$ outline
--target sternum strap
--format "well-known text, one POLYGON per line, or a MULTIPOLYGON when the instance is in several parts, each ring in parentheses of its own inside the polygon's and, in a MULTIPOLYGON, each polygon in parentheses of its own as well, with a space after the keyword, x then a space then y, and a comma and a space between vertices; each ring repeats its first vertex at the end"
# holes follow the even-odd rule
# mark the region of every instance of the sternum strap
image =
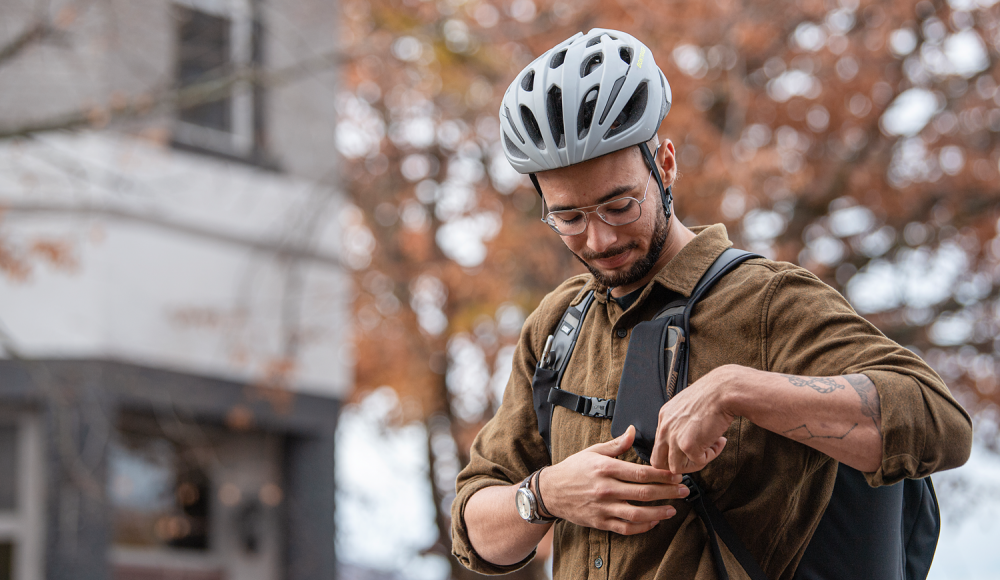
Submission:
POLYGON ((604 399, 596 397, 578 395, 561 389, 557 387, 550 388, 547 400, 550 403, 561 406, 588 417, 603 418, 613 418, 615 403, 615 399, 604 399))

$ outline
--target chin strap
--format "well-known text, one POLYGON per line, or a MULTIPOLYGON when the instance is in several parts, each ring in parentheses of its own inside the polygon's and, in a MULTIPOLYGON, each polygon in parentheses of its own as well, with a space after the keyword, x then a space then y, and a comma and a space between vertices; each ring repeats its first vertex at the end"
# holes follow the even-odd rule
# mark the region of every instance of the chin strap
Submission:
MULTIPOLYGON (((672 194, 671 187, 664 187, 660 174, 656 167, 654 158, 645 142, 638 145, 643 156, 645 162, 650 169, 657 177, 656 182, 660 193, 665 215, 668 225, 672 214, 672 194)), ((545 201, 535 173, 528 173, 529 177, 539 196, 545 201)))

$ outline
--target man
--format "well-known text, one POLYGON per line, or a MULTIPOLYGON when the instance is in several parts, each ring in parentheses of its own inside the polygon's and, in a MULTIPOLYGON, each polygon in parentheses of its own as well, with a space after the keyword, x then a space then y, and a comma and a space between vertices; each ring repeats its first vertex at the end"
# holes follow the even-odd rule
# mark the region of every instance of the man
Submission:
MULTIPOLYGON (((577 395, 615 399, 633 326, 656 315, 670 291, 687 297, 714 259, 730 246, 723 226, 688 229, 673 214, 669 192, 678 174, 672 142, 656 143, 656 132, 669 108, 670 88, 644 44, 622 32, 595 29, 567 40, 532 62, 510 86, 500 111, 505 151, 514 168, 530 175, 542 198, 545 220, 590 272, 567 280, 546 297, 524 325, 501 408, 475 440, 470 464, 459 476, 453 511, 454 553, 466 567, 484 573, 506 573, 526 564, 554 519, 554 578, 716 578, 705 529, 687 502, 681 474, 698 472, 705 492, 725 516, 770 579, 791 578, 829 501, 840 462, 861 471, 874 487, 961 465, 971 450, 971 422, 936 373, 912 353, 889 340, 851 309, 842 297, 805 270, 786 263, 752 258, 723 278, 700 300, 691 321, 690 385, 662 407, 649 466, 632 451, 634 428, 612 440, 609 422, 553 407, 550 453, 539 433, 532 401, 532 374, 564 311, 588 290, 597 291, 561 385, 577 395)), ((739 577, 739 566, 726 551, 728 573, 739 577)))

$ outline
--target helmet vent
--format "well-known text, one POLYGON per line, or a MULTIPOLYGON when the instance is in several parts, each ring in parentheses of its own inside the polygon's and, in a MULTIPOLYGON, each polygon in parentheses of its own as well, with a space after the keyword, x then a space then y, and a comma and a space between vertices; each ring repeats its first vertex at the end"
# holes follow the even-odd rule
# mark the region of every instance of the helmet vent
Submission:
POLYGON ((646 108, 648 97, 648 82, 643 82, 637 87, 635 91, 604 137, 606 139, 622 133, 633 126, 642 118, 646 108))
POLYGON ((512 140, 504 132, 504 142, 507 150, 510 157, 518 159, 527 160, 528 156, 520 150, 512 140))
POLYGON ((511 127, 515 134, 522 144, 524 144, 525 140, 517 130, 516 126, 514 123, 510 113, 509 108, 505 106, 504 108, 506 116, 511 127))
POLYGON ((551 69, 556 69, 564 63, 566 54, 566 50, 562 50, 552 56, 549 65, 551 69))
POLYGON ((619 49, 619 55, 622 60, 627 64, 631 64, 632 56, 631 48, 623 47, 619 49))
POLYGON ((541 134, 539 126, 532 112, 526 106, 522 105, 520 108, 521 118, 529 138, 539 150, 545 150, 545 145, 544 140, 541 134))
POLYGON ((533 90, 533 83, 536 71, 532 70, 522 77, 521 86, 525 91, 530 92, 533 90))
POLYGON ((587 93, 579 109, 577 127, 578 139, 583 139, 589 132, 593 119, 599 91, 597 87, 593 87, 587 93))
POLYGON ((587 42, 585 48, 588 48, 595 45, 599 44, 601 41, 601 35, 598 35, 587 42))
POLYGON ((546 103, 546 114, 553 139, 556 143, 557 148, 565 148, 566 142, 563 115, 563 102, 561 89, 557 86, 553 86, 548 92, 546 103))
POLYGON ((609 112, 614 103, 615 103, 621 89, 625 81, 625 76, 622 76, 615 81, 605 108, 600 118, 599 123, 603 125, 609 112))
POLYGON ((603 63, 603 53, 599 52, 587 58, 581 67, 581 78, 586 77, 603 63))

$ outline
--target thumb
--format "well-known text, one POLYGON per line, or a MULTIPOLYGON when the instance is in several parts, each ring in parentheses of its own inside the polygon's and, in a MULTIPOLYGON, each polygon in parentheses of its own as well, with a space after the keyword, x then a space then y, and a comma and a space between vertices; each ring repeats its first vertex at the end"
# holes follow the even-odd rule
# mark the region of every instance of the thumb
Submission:
POLYGON ((591 446, 591 451, 610 457, 616 457, 626 451, 632 446, 635 436, 635 428, 631 424, 627 429, 625 433, 612 440, 591 446))

